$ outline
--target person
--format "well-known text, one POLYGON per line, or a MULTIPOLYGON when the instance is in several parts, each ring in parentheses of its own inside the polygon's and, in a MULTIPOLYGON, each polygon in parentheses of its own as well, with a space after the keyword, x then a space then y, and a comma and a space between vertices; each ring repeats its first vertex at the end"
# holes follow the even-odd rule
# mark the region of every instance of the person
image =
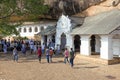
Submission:
POLYGON ((31 40, 29 44, 30 44, 30 49, 32 55, 34 48, 34 42, 31 40))
POLYGON ((64 62, 66 65, 66 60, 69 64, 68 55, 69 57, 69 52, 67 48, 65 48, 64 55, 64 62))
POLYGON ((49 50, 50 49, 46 48, 46 57, 48 64, 49 62, 49 50))
POLYGON ((50 62, 52 62, 52 57, 54 52, 53 51, 51 47, 49 51, 50 57, 50 62))
POLYGON ((26 56, 26 47, 24 43, 22 45, 22 50, 21 48, 22 53, 26 56))
POLYGON ((37 51, 39 61, 41 64, 41 58, 42 54, 41 47, 39 47, 37 51))
POLYGON ((3 48, 5 54, 6 52, 7 54, 7 45, 5 41, 3 48))
POLYGON ((18 62, 18 52, 16 48, 16 46, 14 46, 13 53, 13 60, 17 62, 18 62))
POLYGON ((42 47, 42 54, 44 54, 45 48, 45 44, 43 43, 41 47, 42 47))
POLYGON ((71 48, 70 55, 70 62, 72 68, 74 65, 75 52, 74 53, 73 48, 71 48))

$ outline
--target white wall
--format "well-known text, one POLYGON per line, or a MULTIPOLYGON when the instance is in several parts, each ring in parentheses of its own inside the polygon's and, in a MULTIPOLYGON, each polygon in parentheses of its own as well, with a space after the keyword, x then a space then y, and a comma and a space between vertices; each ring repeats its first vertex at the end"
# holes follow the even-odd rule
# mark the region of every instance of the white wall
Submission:
POLYGON ((95 48, 95 52, 100 53, 100 49, 101 45, 100 37, 99 36, 95 36, 95 42, 96 40, 95 48))
POLYGON ((110 60, 114 59, 113 58, 112 45, 112 37, 108 35, 102 35, 101 38, 101 43, 100 54, 100 58, 110 60))
POLYGON ((113 43, 113 55, 120 55, 120 39, 112 39, 113 43))
POLYGON ((80 54, 89 56, 90 54, 91 56, 91 52, 90 41, 90 36, 81 36, 81 43, 80 50, 80 54))

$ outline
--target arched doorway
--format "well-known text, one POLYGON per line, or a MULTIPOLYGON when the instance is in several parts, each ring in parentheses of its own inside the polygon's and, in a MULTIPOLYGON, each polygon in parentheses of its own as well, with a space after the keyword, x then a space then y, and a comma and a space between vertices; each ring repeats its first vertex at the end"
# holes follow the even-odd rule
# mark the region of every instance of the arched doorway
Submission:
POLYGON ((80 36, 79 35, 75 35, 74 38, 74 47, 75 51, 80 52, 80 44, 81 46, 80 36))
POLYGON ((60 45, 62 51, 63 49, 64 51, 66 44, 66 35, 63 33, 62 32, 61 39, 61 47, 60 45))

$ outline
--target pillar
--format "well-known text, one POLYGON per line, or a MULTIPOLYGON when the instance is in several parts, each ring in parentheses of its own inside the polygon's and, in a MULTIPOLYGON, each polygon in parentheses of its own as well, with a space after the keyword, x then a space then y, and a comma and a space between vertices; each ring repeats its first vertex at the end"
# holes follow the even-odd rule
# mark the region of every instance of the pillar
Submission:
POLYGON ((83 55, 87 55, 87 56, 91 55, 91 51, 90 42, 90 36, 81 36, 81 42, 80 53, 83 55))
POLYGON ((100 44, 101 46, 100 42, 100 38, 98 37, 96 37, 95 40, 96 41, 95 48, 95 52, 100 53, 100 44))
POLYGON ((111 60, 113 59, 112 48, 112 36, 107 35, 103 35, 102 37, 101 35, 101 46, 100 53, 101 51, 100 56, 100 58, 104 59, 111 60))
POLYGON ((74 40, 74 35, 72 35, 72 47, 75 52, 74 40))
POLYGON ((60 47, 61 35, 61 34, 57 32, 56 31, 55 42, 55 46, 56 48, 58 44, 60 47))
POLYGON ((45 43, 44 40, 45 42, 44 38, 44 35, 41 35, 41 44, 45 43))
POLYGON ((67 32, 66 37, 66 46, 69 50, 70 52, 70 48, 73 48, 73 42, 72 37, 69 32, 68 34, 67 32))

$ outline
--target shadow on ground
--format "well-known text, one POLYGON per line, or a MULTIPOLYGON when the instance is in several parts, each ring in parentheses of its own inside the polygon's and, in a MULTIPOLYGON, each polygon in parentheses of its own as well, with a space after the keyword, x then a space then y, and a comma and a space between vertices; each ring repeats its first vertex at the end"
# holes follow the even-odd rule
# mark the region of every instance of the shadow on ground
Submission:
POLYGON ((78 69, 85 68, 90 69, 99 68, 99 66, 91 66, 87 67, 75 67, 72 69, 78 69))

